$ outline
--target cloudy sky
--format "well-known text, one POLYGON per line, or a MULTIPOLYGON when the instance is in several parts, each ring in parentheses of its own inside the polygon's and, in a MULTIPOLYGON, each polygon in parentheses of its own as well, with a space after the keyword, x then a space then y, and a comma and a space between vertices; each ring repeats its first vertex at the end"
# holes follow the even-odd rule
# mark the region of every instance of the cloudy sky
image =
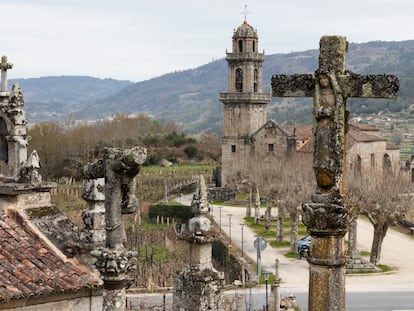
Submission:
POLYGON ((213 60, 224 57, 226 48, 230 49, 232 32, 242 23, 244 17, 241 13, 246 3, 250 12, 247 16, 247 21, 257 29, 260 37, 259 49, 264 49, 267 54, 282 53, 318 48, 319 38, 323 35, 345 35, 350 42, 364 42, 377 40, 394 41, 414 39, 414 0, 408 0, 215 0, 24 0, 0 0, 1 20, 0 55, 6 54, 14 65, 13 70, 9 72, 9 78, 23 78, 56 75, 87 75, 103 78, 128 79, 134 81, 141 81, 173 71, 197 67, 213 60))

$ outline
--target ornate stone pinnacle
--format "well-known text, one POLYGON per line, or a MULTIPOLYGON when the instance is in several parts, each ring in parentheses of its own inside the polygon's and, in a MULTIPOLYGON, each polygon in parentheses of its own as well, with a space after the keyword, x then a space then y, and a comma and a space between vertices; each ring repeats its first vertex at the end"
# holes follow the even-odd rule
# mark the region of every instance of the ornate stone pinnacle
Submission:
POLYGON ((111 284, 119 283, 121 285, 127 285, 131 280, 127 274, 128 272, 136 270, 137 260, 137 252, 133 251, 128 251, 124 249, 115 250, 102 247, 91 251, 91 255, 96 259, 95 265, 98 270, 101 274, 102 279, 105 281, 105 285, 108 281, 111 284))

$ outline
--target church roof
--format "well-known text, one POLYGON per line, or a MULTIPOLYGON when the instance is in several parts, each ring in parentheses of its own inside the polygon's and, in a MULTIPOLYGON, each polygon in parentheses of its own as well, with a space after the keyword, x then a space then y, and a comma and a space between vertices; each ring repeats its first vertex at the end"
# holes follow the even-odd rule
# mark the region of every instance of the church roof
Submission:
POLYGON ((256 31, 252 26, 248 24, 246 20, 242 23, 242 25, 238 27, 235 31, 233 35, 233 38, 258 38, 258 35, 256 31))
POLYGON ((265 130, 271 128, 279 129, 284 135, 289 136, 291 135, 286 129, 277 124, 274 120, 270 119, 259 128, 252 136, 253 137, 257 136, 260 131, 265 130))
POLYGON ((353 121, 349 121, 349 125, 351 129, 353 128, 357 130, 368 132, 379 132, 381 131, 377 128, 373 126, 366 124, 353 121))
POLYGON ((303 125, 297 126, 299 125, 284 124, 280 124, 279 127, 284 129, 289 135, 293 136, 294 132, 297 139, 303 141, 309 139, 312 135, 312 126, 310 125, 303 125))
POLYGON ((74 259, 68 259, 61 253, 55 249, 42 238, 41 233, 32 228, 28 221, 18 211, 8 210, 7 213, 0 210, 0 303, 12 300, 66 292, 75 292, 84 289, 98 287, 103 283, 98 276, 86 267, 77 263, 74 259))
MULTIPOLYGON (((386 142, 386 150, 397 150, 400 148, 397 146, 389 143, 382 137, 377 134, 378 130, 375 127, 355 122, 350 122, 350 127, 349 131, 346 135, 346 148, 349 149, 355 144, 360 142, 364 143, 375 142, 386 142), (372 132, 374 134, 366 133, 368 132, 372 132)), ((296 151, 307 153, 313 152, 313 136, 310 131, 309 140, 296 151)), ((305 128, 303 131, 306 134, 308 126, 297 126, 297 132, 301 131, 300 129, 305 128)))

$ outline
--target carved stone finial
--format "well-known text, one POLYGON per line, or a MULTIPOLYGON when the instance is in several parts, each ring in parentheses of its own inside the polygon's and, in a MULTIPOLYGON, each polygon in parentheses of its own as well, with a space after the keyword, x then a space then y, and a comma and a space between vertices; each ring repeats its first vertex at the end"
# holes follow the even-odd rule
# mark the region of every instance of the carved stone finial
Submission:
POLYGON ((27 160, 23 165, 20 171, 20 175, 19 182, 24 183, 28 182, 33 183, 38 183, 42 182, 42 177, 39 172, 38 170, 40 167, 40 158, 36 150, 33 150, 27 160))
POLYGON ((203 214, 207 214, 210 210, 210 206, 207 199, 207 190, 204 178, 203 174, 202 176, 201 174, 198 178, 197 188, 192 200, 191 207, 193 213, 197 215, 203 214))
POLYGON ((3 55, 1 59, 0 70, 1 68, 1 87, 0 92, 8 92, 7 83, 7 70, 12 68, 13 66, 13 64, 7 62, 7 56, 5 55, 3 55))

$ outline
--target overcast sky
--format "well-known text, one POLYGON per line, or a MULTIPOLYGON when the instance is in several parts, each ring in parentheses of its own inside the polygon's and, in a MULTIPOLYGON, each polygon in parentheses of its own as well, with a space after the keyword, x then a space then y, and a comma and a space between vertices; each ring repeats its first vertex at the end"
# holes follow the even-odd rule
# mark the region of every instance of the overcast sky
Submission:
POLYGON ((414 0, 408 0, 208 0, 0 0, 1 22, 0 55, 6 54, 14 67, 9 73, 9 78, 23 78, 56 75, 87 75, 103 78, 128 79, 134 81, 146 80, 172 71, 193 68, 225 56, 226 48, 230 50, 233 30, 241 24, 244 18, 241 13, 246 3, 251 14, 247 15, 247 21, 259 31, 259 50, 265 49, 266 54, 283 53, 318 48, 319 38, 323 35, 345 35, 350 42, 364 42, 377 40, 397 41, 414 39, 414 0))

